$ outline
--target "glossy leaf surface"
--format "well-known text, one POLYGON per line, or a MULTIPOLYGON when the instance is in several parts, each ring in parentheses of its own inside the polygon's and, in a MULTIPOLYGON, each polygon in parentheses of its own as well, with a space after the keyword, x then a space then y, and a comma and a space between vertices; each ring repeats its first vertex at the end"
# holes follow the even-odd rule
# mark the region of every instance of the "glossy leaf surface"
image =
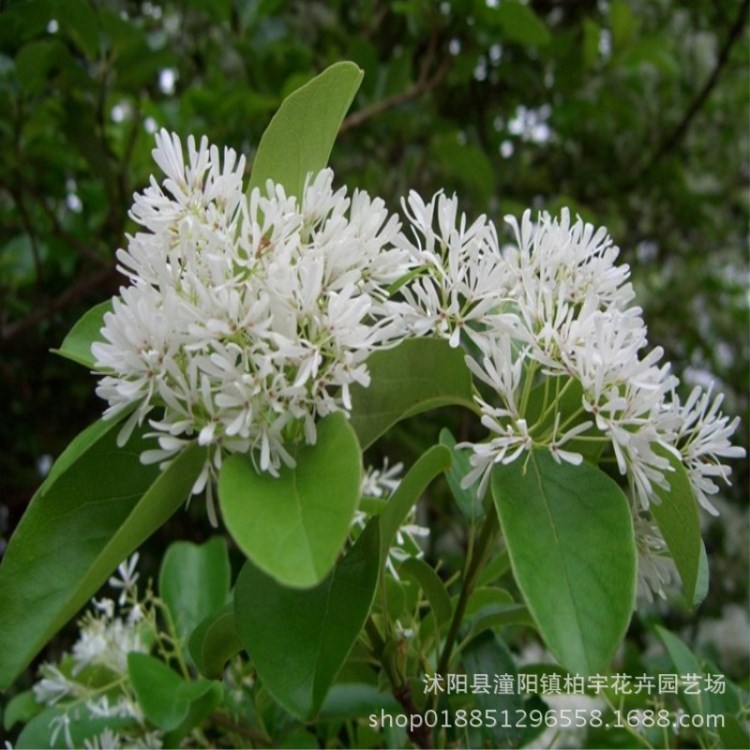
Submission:
POLYGON ((324 581, 314 588, 306 590, 291 589, 282 585, 250 562, 243 567, 235 587, 235 608, 238 631, 266 687, 283 706, 300 718, 309 718, 318 712, 328 691, 368 616, 377 585, 380 561, 378 524, 372 521, 362 533, 353 547, 339 562, 324 581))
POLYGON ((465 364, 463 350, 451 348, 447 341, 435 339, 410 339, 393 349, 374 353, 366 361, 372 379, 369 387, 354 386, 351 390, 352 396, 351 422, 357 434, 363 450, 372 444, 392 426, 401 420, 431 409, 454 404, 473 409, 471 374, 465 364))
POLYGON ((201 545, 180 541, 170 545, 162 562, 159 578, 159 594, 169 608, 178 637, 186 639, 201 621, 218 611, 226 602, 229 594, 231 573, 226 542, 222 537, 215 537, 201 545))
POLYGON ((3 634, 3 647, 0 651, 0 687, 6 687, 43 646, 89 599, 106 580, 114 568, 170 517, 185 500, 202 467, 203 451, 195 446, 188 447, 161 475, 156 466, 143 466, 139 461, 144 442, 136 434, 123 449, 116 446, 117 424, 105 430, 97 422, 74 444, 75 461, 66 451, 31 502, 9 545, 0 568, 0 630, 3 634))
POLYGON ((249 458, 238 455, 230 456, 222 466, 219 486, 222 515, 228 530, 240 548, 256 566, 286 586, 311 587, 321 581, 330 571, 346 540, 359 499, 361 475, 361 458, 356 436, 343 414, 335 413, 318 423, 316 445, 302 447, 296 455, 296 468, 282 467, 278 477, 256 471, 249 458))
POLYGON ((535 450, 526 462, 520 459, 507 466, 499 465, 492 472, 492 491, 516 580, 528 607, 547 645, 564 666, 583 675, 606 670, 628 626, 635 593, 635 551, 632 524, 627 498, 615 482, 598 469, 585 462, 578 466, 556 463, 548 450, 535 450))
POLYGON ((288 195, 301 196, 307 173, 315 174, 325 167, 343 119, 361 83, 363 72, 352 62, 341 62, 332 65, 286 98, 262 136, 253 165, 249 188, 259 187, 264 188, 266 180, 270 179, 284 187, 288 195))

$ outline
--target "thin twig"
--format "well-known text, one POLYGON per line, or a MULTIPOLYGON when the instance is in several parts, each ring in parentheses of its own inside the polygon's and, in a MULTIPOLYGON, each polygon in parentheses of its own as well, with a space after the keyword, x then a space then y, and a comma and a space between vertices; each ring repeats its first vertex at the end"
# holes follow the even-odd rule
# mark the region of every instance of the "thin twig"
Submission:
POLYGON ((489 508, 480 533, 477 543, 467 567, 459 597, 439 661, 436 674, 443 675, 448 672, 453 649, 456 641, 470 595, 473 590, 477 577, 482 568, 485 561, 485 554, 498 528, 497 516, 493 508, 489 508))
POLYGON ((685 112, 679 123, 663 140, 635 178, 629 182, 628 186, 634 185, 643 177, 650 172, 659 161, 672 150, 676 148, 687 132, 693 120, 705 103, 718 82, 728 60, 733 46, 740 37, 745 26, 750 5, 750 0, 746 0, 742 5, 727 36, 712 72, 685 112))
POLYGON ((115 268, 107 267, 90 276, 83 278, 49 303, 18 321, 0 330, 0 349, 11 341, 53 314, 86 297, 93 291, 102 287, 116 277, 115 268))
MULTIPOLYGON (((365 630, 369 638, 372 655, 382 666, 387 675, 392 687, 392 693, 409 716, 422 715, 420 711, 414 702, 409 681, 401 676, 385 656, 385 643, 376 625, 370 616, 365 625, 365 630)), ((424 749, 433 747, 431 729, 422 721, 417 727, 413 726, 413 722, 409 721, 407 733, 411 740, 419 747, 424 749)))
POLYGON ((400 105, 424 95, 441 84, 449 71, 451 63, 451 58, 446 56, 433 74, 430 74, 437 44, 437 34, 433 34, 430 38, 427 51, 416 82, 403 91, 376 102, 348 116, 342 123, 341 132, 360 126, 366 121, 400 105))

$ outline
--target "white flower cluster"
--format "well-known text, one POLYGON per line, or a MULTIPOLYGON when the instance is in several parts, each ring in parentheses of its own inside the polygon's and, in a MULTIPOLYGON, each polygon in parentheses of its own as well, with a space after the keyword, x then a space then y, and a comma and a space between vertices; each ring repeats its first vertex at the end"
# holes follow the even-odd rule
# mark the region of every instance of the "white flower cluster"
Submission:
POLYGON ((314 444, 317 418, 335 411, 350 409, 350 385, 370 383, 365 360, 373 350, 397 343, 403 334, 396 307, 388 302, 387 287, 408 272, 408 252, 393 244, 401 226, 379 198, 332 187, 333 172, 324 169, 307 185, 300 200, 287 196, 281 186, 268 183, 265 193, 256 188, 247 196, 243 188, 244 158, 227 148, 223 156, 203 139, 198 147, 191 136, 186 161, 179 138, 159 132, 154 158, 167 177, 161 186, 153 177, 149 188, 137 196, 130 216, 143 227, 118 254, 119 269, 131 279, 105 317, 102 342, 91 347, 101 379, 96 392, 108 402, 107 417, 136 406, 121 435, 121 442, 159 406, 164 414, 149 420, 160 448, 143 454, 145 462, 166 461, 192 439, 207 447, 209 460, 193 491, 200 492, 221 462, 222 451, 250 453, 261 470, 276 474, 281 464, 295 464, 285 445, 299 438, 314 444))
POLYGON ((683 406, 676 393, 679 381, 661 361, 663 353, 660 347, 649 350, 641 309, 631 304, 634 297, 627 264, 615 264, 619 252, 605 230, 572 218, 566 209, 556 219, 543 212, 535 223, 527 210, 520 223, 508 216, 516 242, 501 249, 493 225, 482 217, 468 228, 453 199, 438 194, 427 204, 412 193, 407 209, 417 242, 411 247, 424 272, 403 292, 412 311, 404 316, 415 332, 430 331, 447 338, 453 346, 464 343, 469 368, 485 389, 475 397, 490 438, 487 442, 463 445, 473 450, 466 487, 479 481, 479 493, 485 494, 493 466, 525 458, 534 447, 547 447, 557 461, 580 465, 585 455, 599 457, 607 450, 630 487, 641 560, 642 581, 659 594, 670 576, 664 557, 665 545, 654 525, 642 522, 652 502, 659 502, 655 487, 668 487, 669 455, 682 462, 690 477, 699 503, 710 512, 716 512, 707 497, 718 492, 717 478, 728 482, 730 470, 722 460, 744 456, 744 449, 731 445, 730 438, 739 424, 719 412, 720 400, 696 388, 683 406))
POLYGON ((149 729, 129 681, 127 657, 130 652, 149 653, 156 626, 156 616, 148 604, 140 603, 135 585, 137 554, 119 566, 118 575, 110 578, 109 585, 126 593, 126 599, 120 599, 120 607, 127 602, 127 606, 118 612, 118 603, 108 597, 92 601, 92 608, 79 622, 79 635, 70 652, 57 664, 45 663, 40 669, 41 678, 32 688, 36 703, 62 709, 52 720, 50 727, 50 741, 53 746, 58 736, 62 736, 67 747, 75 747, 70 726, 81 720, 117 718, 117 730, 105 727, 100 733, 85 740, 85 748, 162 748, 161 731, 149 729))
MULTIPOLYGON (((676 394, 678 383, 658 347, 650 350, 640 307, 634 306, 628 266, 615 264, 619 253, 606 232, 562 212, 559 218, 508 218, 516 242, 502 248, 494 224, 484 216, 469 224, 454 198, 438 193, 427 203, 413 191, 403 203, 406 230, 380 199, 333 188, 330 169, 310 178, 299 200, 273 184, 244 193, 244 158, 190 138, 186 160, 179 138, 159 132, 154 157, 167 178, 137 195, 130 215, 142 227, 117 254, 120 270, 130 278, 105 318, 102 341, 91 347, 101 379, 96 392, 109 403, 105 417, 132 410, 119 436, 123 443, 135 426, 147 420, 160 447, 143 452, 143 462, 167 462, 191 440, 206 447, 206 464, 192 491, 207 490, 209 516, 214 520, 210 487, 226 452, 249 453, 258 468, 276 475, 282 465, 294 466, 293 442, 315 443, 317 418, 351 408, 350 387, 369 384, 368 355, 410 337, 436 335, 468 350, 467 363, 478 384, 476 402, 490 439, 470 445, 472 470, 465 481, 485 493, 493 465, 525 459, 535 447, 547 447, 556 461, 580 464, 585 458, 612 460, 631 490, 634 517, 645 517, 677 459, 685 466, 701 506, 715 513, 709 498, 730 475, 724 460, 745 455, 729 441, 738 424, 718 411, 722 400, 696 389, 683 405, 676 394)), ((658 548, 651 527, 642 549, 658 548)))

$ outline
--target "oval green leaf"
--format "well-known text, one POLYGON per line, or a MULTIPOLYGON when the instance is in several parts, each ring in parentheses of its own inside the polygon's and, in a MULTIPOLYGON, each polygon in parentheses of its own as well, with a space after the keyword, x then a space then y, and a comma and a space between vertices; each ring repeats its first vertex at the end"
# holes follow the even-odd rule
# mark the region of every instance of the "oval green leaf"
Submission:
POLYGON ((63 453, 46 481, 32 500, 8 546, 0 570, 0 631, 3 635, 3 647, 0 651, 0 688, 7 687, 53 635, 82 607, 106 580, 114 568, 170 517, 185 500, 202 467, 204 451, 196 446, 188 447, 160 475, 157 466, 143 466, 138 459, 145 446, 143 438, 136 434, 123 449, 116 446, 117 424, 112 423, 107 430, 97 423, 84 432, 73 444, 75 459, 67 452, 63 453))
POLYGON ((128 670, 131 682, 140 706, 147 719, 158 728, 168 731, 176 728, 187 718, 190 702, 182 696, 180 688, 185 684, 182 677, 161 661, 144 653, 132 652, 128 655, 128 670))
POLYGON ((368 388, 356 385, 351 389, 352 399, 351 423, 356 432, 363 450, 371 445, 392 426, 401 420, 434 408, 456 404, 474 410, 471 373, 465 365, 463 350, 451 348, 447 341, 436 339, 411 339, 390 350, 375 352, 366 360, 372 381, 368 388))
POLYGON ((200 623, 191 636, 189 642, 189 652, 198 670, 204 675, 211 678, 218 678, 222 675, 226 662, 243 648, 237 629, 233 602, 229 602, 223 608, 200 623))
POLYGON ((379 524, 374 520, 364 530, 352 548, 340 561, 325 580, 313 589, 302 590, 285 587, 250 562, 246 563, 238 578, 235 590, 235 611, 238 630, 265 686, 274 697, 293 714, 304 719, 314 716, 320 708, 333 681, 344 662, 369 614, 377 586, 380 563, 379 524))
POLYGON ((181 541, 173 543, 168 549, 162 562, 159 577, 159 593, 169 609, 177 636, 185 640, 202 620, 218 611, 226 602, 229 594, 231 573, 226 542, 222 537, 215 537, 201 545, 181 541))
POLYGON ((353 62, 338 62, 286 97, 262 137, 255 157, 248 189, 263 188, 268 178, 284 187, 288 195, 301 197, 306 177, 309 173, 316 174, 327 165, 332 148, 342 122, 361 83, 363 72, 353 62))
POLYGON ((519 460, 507 466, 497 465, 492 474, 492 492, 507 545, 515 578, 531 613, 547 645, 565 667, 584 675, 605 671, 626 631, 632 611, 635 593, 636 562, 632 523, 627 499, 616 483, 601 471, 585 462, 579 466, 557 464, 546 449, 533 451, 527 461, 519 460))
POLYGON ((361 479, 361 456, 355 433, 342 413, 336 413, 319 422, 316 445, 302 447, 296 455, 296 468, 283 467, 278 477, 256 471, 250 459, 239 455, 231 456, 222 466, 219 485, 220 506, 227 529, 241 550, 262 570, 287 586, 310 587, 321 581, 330 571, 346 540, 358 502, 361 479))

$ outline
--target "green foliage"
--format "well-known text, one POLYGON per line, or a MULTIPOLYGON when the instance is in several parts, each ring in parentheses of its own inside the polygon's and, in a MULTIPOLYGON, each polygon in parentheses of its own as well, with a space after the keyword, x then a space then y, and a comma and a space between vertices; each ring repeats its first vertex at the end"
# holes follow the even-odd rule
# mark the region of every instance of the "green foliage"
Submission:
POLYGON ((325 580, 313 589, 301 590, 286 588, 248 561, 239 576, 235 592, 235 608, 238 631, 266 686, 279 702, 299 718, 310 718, 318 712, 328 690, 362 628, 372 605, 379 576, 380 544, 378 523, 372 522, 360 536, 354 546, 337 564, 325 580))
POLYGON ((227 661, 242 649, 242 645, 237 629, 233 602, 229 602, 217 612, 207 617, 195 628, 190 637, 189 646, 189 652, 197 668, 201 674, 211 678, 219 678, 222 674, 227 661))
POLYGON ((452 613, 451 601, 443 583, 432 567, 419 558, 409 558, 400 565, 399 570, 400 574, 417 581, 428 600, 435 617, 438 627, 448 622, 452 613))
POLYGON ((351 421, 363 449, 368 448, 391 427, 399 421, 431 409, 457 403, 473 410, 470 374, 464 362, 462 350, 451 349, 447 341, 434 339, 414 339, 405 341, 394 349, 374 353, 367 359, 372 381, 368 388, 356 385, 351 389, 352 405, 351 421), (439 379, 434 377, 437 372, 441 373, 439 379))
POLYGON ((95 306, 84 314, 80 320, 75 324, 63 341, 57 353, 64 357, 84 366, 93 369, 95 365, 95 360, 91 352, 91 344, 100 339, 100 331, 104 323, 104 315, 112 310, 112 303, 110 299, 95 306))
POLYGON ((19 736, 15 746, 21 750, 35 750, 39 748, 52 748, 63 750, 70 747, 84 747, 86 740, 91 740, 107 728, 113 731, 126 730, 133 727, 136 723, 133 718, 99 717, 92 717, 86 714, 81 715, 78 719, 70 722, 69 729, 69 740, 64 730, 55 732, 54 719, 63 716, 63 709, 51 707, 46 709, 34 717, 24 728, 19 736))
POLYGON ((284 187, 288 194, 301 197, 306 177, 311 173, 315 174, 327 165, 329 156, 343 119, 359 87, 363 74, 353 63, 342 62, 331 66, 318 76, 287 97, 271 121, 260 142, 255 159, 248 189, 256 187, 264 188, 266 180, 271 179, 284 187))
MULTIPOLYGON (((325 166, 341 121, 345 128, 332 157, 338 181, 380 193, 391 203, 408 188, 458 190, 466 215, 518 213, 524 206, 569 207, 608 225, 631 266, 652 335, 691 381, 717 375, 731 411, 747 414, 748 316, 745 276, 748 60, 744 3, 570 3, 480 2, 327 3, 231 2, 97 3, 81 0, 39 0, 2 4, 0 24, 0 379, 8 395, 0 427, 0 469, 7 479, 12 528, 38 480, 33 467, 41 454, 58 454, 73 430, 101 411, 80 373, 46 353, 85 309, 115 291, 113 251, 134 228, 124 215, 132 193, 147 182, 154 125, 201 134, 254 156, 251 185, 273 178, 298 195, 307 172, 325 166), (291 91, 267 129, 268 118, 291 91)), ((180 641, 203 676, 241 681, 257 668, 259 679, 238 709, 215 681, 187 680, 172 669, 183 656, 132 655, 131 677, 146 717, 174 747, 218 709, 225 723, 248 721, 233 743, 327 746, 402 746, 409 740, 404 732, 367 733, 363 715, 404 709, 371 667, 379 655, 397 679, 417 675, 454 625, 459 664, 469 672, 516 673, 507 643, 520 644, 533 623, 566 667, 604 672, 628 624, 633 593, 634 551, 624 495, 594 464, 602 458, 596 446, 581 467, 557 466, 547 453, 493 472, 493 495, 509 551, 491 548, 459 580, 467 599, 462 618, 458 573, 484 512, 475 492, 459 486, 470 466, 452 437, 472 431, 451 412, 425 413, 451 404, 472 408, 472 383, 460 349, 426 339, 372 356, 370 389, 354 388, 351 427, 335 416, 319 424, 319 441, 272 485, 245 459, 233 457, 222 468, 220 502, 227 528, 250 561, 240 575, 235 604, 227 604, 230 567, 221 541, 171 546, 158 585, 180 641), (361 449, 401 456, 423 455, 352 548, 342 554, 359 497, 361 449), (397 530, 429 484, 432 537, 424 560, 408 559, 398 567, 403 579, 382 581, 382 565, 397 530), (387 630, 393 612, 414 632, 403 640, 387 630), (243 643, 249 652, 248 672, 236 674, 243 643), (282 706, 301 717, 319 716, 316 725, 297 723, 282 706), (511 572, 528 606, 513 600, 511 572), (388 642, 378 654, 378 624, 388 642), (446 471, 447 486, 431 480, 446 471)), ((6 687, 124 558, 180 506, 202 466, 204 450, 189 448, 163 474, 139 464, 140 433, 120 452, 115 422, 98 422, 81 434, 59 458, 25 514, 0 566, 0 686, 6 687)), ((696 607, 708 591, 708 562, 685 472, 678 465, 653 512, 681 575, 687 603, 696 607)), ((35 707, 23 692, 4 708, 5 727, 28 721, 15 746, 66 746, 65 733, 50 734, 61 709, 35 707)), ((748 744, 739 713, 741 694, 731 683, 727 697, 709 696, 710 707, 728 718, 719 734, 695 732, 686 742, 703 746, 748 744)), ((89 309, 64 339, 59 354, 88 367, 108 301, 89 309)), ((714 610, 746 589, 747 573, 720 565, 705 606, 714 610)), ((658 633, 676 672, 719 672, 662 628, 658 633)), ((483 728, 461 738, 467 746, 530 744, 534 738, 512 729, 483 728)), ((93 719, 83 712, 69 727, 76 747, 119 721, 93 719)), ((186 515, 165 533, 203 540, 203 525, 186 515)), ((706 536, 712 561, 730 531, 715 525, 706 536)), ((735 501, 747 485, 746 463, 735 483, 735 501)), ((479 696, 476 706, 498 708, 497 696, 479 696)), ((616 744, 621 737, 604 732, 588 740, 616 744)), ((706 712, 707 706, 684 697, 686 710, 706 712)), ((507 708, 530 707, 509 695, 507 708)))
POLYGON ((141 436, 134 436, 123 449, 116 446, 118 425, 110 422, 106 428, 96 424, 70 446, 76 460, 66 453, 32 501, 0 565, 0 620, 5 646, 0 653, 0 686, 7 687, 50 638, 79 610, 104 582, 116 566, 165 522, 184 501, 201 468, 201 450, 196 446, 189 447, 160 475, 156 467, 144 467, 139 459, 143 444, 141 436))
POLYGON ((651 507, 652 514, 667 544, 670 553, 680 574, 686 599, 690 606, 695 602, 699 575, 702 550, 700 524, 697 505, 687 472, 681 462, 665 450, 656 450, 669 460, 672 472, 667 475, 669 490, 656 487, 661 503, 651 507))
POLYGON ((506 466, 498 464, 492 472, 492 490, 517 583, 547 645, 567 668, 584 675, 606 671, 629 624, 635 593, 635 552, 631 519, 626 498, 621 489, 601 471, 584 462, 579 466, 556 462, 548 451, 534 450, 527 462, 518 461, 506 466))
POLYGON ((185 640, 202 621, 214 614, 226 603, 229 594, 231 574, 226 543, 222 537, 215 537, 202 545, 196 545, 189 542, 177 542, 171 545, 162 561, 159 577, 159 588, 160 596, 168 607, 176 634, 185 640))
POLYGON ((178 730, 183 733, 192 727, 185 726, 187 721, 198 718, 197 723, 218 704, 222 693, 220 684, 210 682, 206 680, 186 681, 162 661, 146 654, 131 652, 128 657, 128 671, 137 699, 147 719, 158 728, 168 731, 178 730), (191 708, 200 702, 203 704, 198 707, 200 718, 194 714, 191 718, 191 708))
POLYGON ((381 551, 381 558, 385 559, 389 550, 398 531, 405 521, 409 513, 433 478, 450 467, 450 454, 444 446, 437 445, 426 451, 404 477, 379 516, 381 551))
POLYGON ((286 586, 309 587, 321 581, 330 571, 347 537, 358 502, 361 477, 361 457, 355 433, 342 413, 335 413, 317 425, 317 443, 302 448, 296 453, 296 468, 282 467, 278 477, 256 471, 249 458, 237 455, 230 457, 223 465, 220 477, 220 506, 227 529, 244 553, 262 570, 286 586))

